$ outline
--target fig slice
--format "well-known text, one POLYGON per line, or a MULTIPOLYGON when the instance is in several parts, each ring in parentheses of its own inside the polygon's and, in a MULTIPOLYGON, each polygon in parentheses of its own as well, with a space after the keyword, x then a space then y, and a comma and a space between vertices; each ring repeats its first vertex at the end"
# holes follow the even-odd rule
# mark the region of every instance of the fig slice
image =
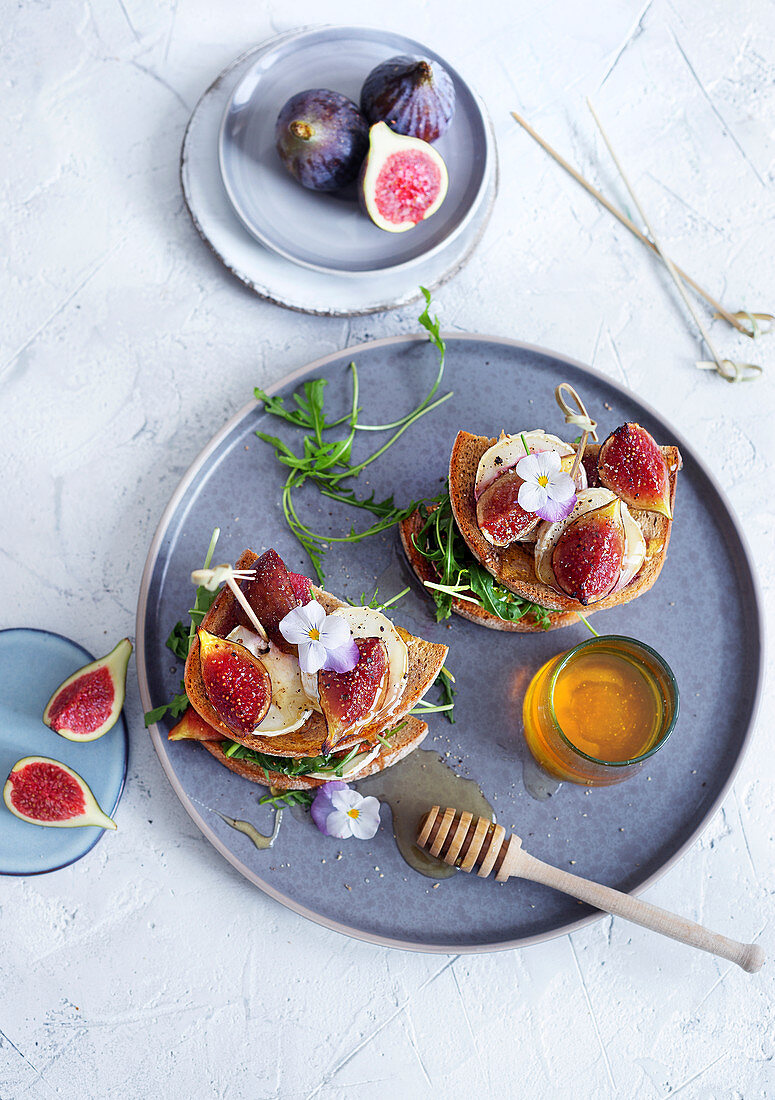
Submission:
POLYGON ((322 670, 318 673, 318 689, 320 703, 327 726, 327 735, 323 750, 328 753, 348 731, 364 722, 369 716, 378 712, 382 706, 387 691, 389 666, 387 647, 379 638, 354 638, 359 651, 359 661, 350 672, 338 673, 322 670))
POLYGON ((78 773, 60 762, 49 758, 31 756, 20 759, 13 767, 3 788, 3 799, 8 809, 17 817, 32 824, 51 827, 73 827, 92 826, 115 830, 116 823, 102 811, 90 788, 78 773))
POLYGON ((561 590, 584 605, 594 603, 612 592, 620 578, 626 547, 624 526, 621 513, 622 502, 617 498, 609 503, 584 514, 567 526, 557 542, 552 553, 552 566, 556 580, 561 590))
POLYGON ((629 507, 657 512, 671 519, 669 470, 662 452, 652 436, 637 423, 625 423, 614 430, 603 443, 598 454, 598 474, 601 484, 617 494, 629 507))
POLYGON ((361 201, 374 224, 385 231, 397 233, 406 231, 432 216, 442 204, 448 188, 448 175, 444 160, 434 148, 424 141, 395 133, 382 121, 371 127, 369 151, 362 168, 360 180, 361 201))
POLYGON ((310 579, 304 575, 289 571, 288 575, 291 587, 298 604, 306 604, 312 600, 311 585, 312 583, 310 579))
POLYGON ((216 729, 203 719, 192 706, 188 706, 179 722, 171 729, 168 735, 168 740, 222 741, 224 736, 222 732, 216 729))
POLYGON ((540 517, 534 513, 525 511, 518 503, 518 496, 523 480, 514 469, 510 469, 492 481, 479 498, 476 508, 477 522, 482 533, 489 543, 498 547, 505 547, 516 541, 526 538, 540 523, 540 517))
POLYGON ((43 715, 43 722, 57 733, 71 741, 92 741, 104 735, 115 725, 124 703, 127 667, 133 644, 124 637, 109 654, 88 664, 75 672, 58 687, 46 705, 43 715))
MULTIPOLYGON (((298 580, 294 583, 291 577, 301 575, 290 574, 283 561, 274 549, 269 549, 257 559, 253 567, 255 574, 252 580, 243 581, 240 586, 245 596, 265 630, 269 639, 283 652, 297 654, 297 647, 288 643, 279 630, 279 623, 290 611, 304 601, 297 593, 302 590, 298 580)), ((237 622, 251 630, 255 629, 242 608, 237 606, 237 622)))
POLYGON ((270 676, 262 662, 247 649, 235 641, 224 639, 201 629, 198 631, 200 668, 206 695, 222 722, 230 729, 239 734, 251 733, 266 715, 272 700, 272 686, 270 676))

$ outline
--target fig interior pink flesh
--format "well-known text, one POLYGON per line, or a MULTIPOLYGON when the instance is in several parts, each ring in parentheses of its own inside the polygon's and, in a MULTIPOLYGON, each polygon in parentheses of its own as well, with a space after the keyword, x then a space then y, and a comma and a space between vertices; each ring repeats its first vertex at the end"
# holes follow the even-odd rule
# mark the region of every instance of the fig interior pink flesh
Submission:
POLYGON ((420 222, 425 212, 437 198, 441 184, 441 174, 438 166, 426 155, 409 150, 403 150, 389 156, 379 173, 375 190, 375 203, 380 214, 386 221, 397 224, 407 221, 420 222))
POLYGON ((67 729, 86 734, 93 732, 101 726, 109 716, 114 700, 114 687, 109 668, 102 667, 79 677, 59 693, 54 701, 49 715, 51 727, 56 730, 67 729))
POLYGON ((42 821, 59 821, 79 816, 86 811, 85 798, 78 782, 67 772, 51 763, 43 762, 33 762, 8 776, 12 784, 11 799, 13 807, 26 816, 42 821))

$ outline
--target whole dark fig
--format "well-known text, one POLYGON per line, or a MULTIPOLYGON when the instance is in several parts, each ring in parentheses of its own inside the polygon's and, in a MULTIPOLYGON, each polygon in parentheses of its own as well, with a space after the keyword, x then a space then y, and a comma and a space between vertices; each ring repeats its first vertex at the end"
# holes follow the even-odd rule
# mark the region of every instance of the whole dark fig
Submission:
POLYGON ((356 179, 368 148, 368 126, 356 104, 342 94, 326 89, 312 89, 298 93, 286 102, 279 114, 275 128, 275 143, 280 158, 287 170, 306 188, 318 191, 340 190, 356 179))
POLYGON ((380 64, 368 76, 361 91, 361 110, 371 124, 384 121, 396 132, 428 142, 434 141, 445 133, 452 121, 455 109, 455 89, 450 77, 438 62, 407 56, 397 56, 380 64))

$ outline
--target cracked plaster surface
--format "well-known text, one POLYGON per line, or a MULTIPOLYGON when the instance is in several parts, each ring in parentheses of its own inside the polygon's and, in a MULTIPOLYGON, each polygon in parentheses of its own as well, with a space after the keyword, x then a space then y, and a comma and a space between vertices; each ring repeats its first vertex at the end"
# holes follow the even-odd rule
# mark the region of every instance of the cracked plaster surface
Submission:
MULTIPOLYGON (((399 953, 344 939, 283 910, 244 881, 205 843, 177 802, 144 733, 134 672, 130 672, 127 707, 133 754, 117 832, 79 863, 51 876, 0 882, 0 1097, 299 1097, 670 1097, 775 1097, 772 962, 757 978, 617 920, 604 919, 570 936, 506 955, 438 957, 399 953)), ((1 30, 5 97, 0 133, 9 160, 0 188, 2 448, 0 452, 0 552, 6 584, 0 625, 34 625, 72 635, 96 653, 133 627, 137 588, 150 537, 176 482, 204 443, 253 391, 314 357, 372 337, 416 330, 416 309, 351 320, 304 317, 259 301, 223 271, 202 245, 182 205, 176 160, 188 114, 214 75, 249 44, 322 17, 310 0, 252 5, 185 0, 44 0, 6 7, 1 30)), ((775 310, 775 17, 770 0, 655 0, 581 5, 572 0, 492 0, 476 7, 402 1, 367 15, 349 0, 331 0, 324 20, 401 29, 449 56, 482 94, 493 116, 501 161, 501 188, 491 225, 468 267, 436 295, 445 328, 515 336, 591 363, 665 413, 707 461, 740 515, 760 569, 765 605, 773 609, 774 335, 753 346, 715 321, 713 331, 726 354, 758 360, 768 371, 763 382, 733 387, 693 368, 699 346, 668 277, 645 251, 511 122, 515 108, 621 206, 628 200, 583 104, 591 94, 670 255, 732 308, 775 310)), ((695 847, 647 895, 651 901, 773 950, 773 703, 766 693, 754 745, 723 808, 695 847)))

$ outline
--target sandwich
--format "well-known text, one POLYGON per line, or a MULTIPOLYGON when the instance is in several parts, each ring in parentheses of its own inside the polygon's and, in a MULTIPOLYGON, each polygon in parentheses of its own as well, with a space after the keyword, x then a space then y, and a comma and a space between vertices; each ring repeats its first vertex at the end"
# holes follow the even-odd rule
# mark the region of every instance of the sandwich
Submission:
POLYGON ((202 621, 187 656, 184 679, 189 706, 169 735, 169 740, 196 740, 223 765, 250 780, 279 791, 311 789, 333 779, 351 780, 374 774, 402 759, 420 744, 429 730, 425 722, 411 713, 441 673, 448 647, 427 642, 396 626, 380 609, 354 606, 342 602, 301 575, 290 572, 272 548, 260 556, 246 549, 235 569, 250 572, 239 582, 240 601, 229 587, 223 587, 202 621))
POLYGON ((570 444, 539 429, 493 439, 459 431, 450 458, 448 493, 403 521, 400 533, 406 556, 422 583, 434 593, 445 591, 450 609, 491 629, 529 631, 565 626, 594 611, 607 609, 633 600, 652 588, 664 564, 672 527, 680 454, 675 446, 661 446, 637 423, 624 423, 600 445, 570 444), (446 561, 441 550, 455 544, 463 549, 461 583, 439 584, 446 561), (439 510, 447 511, 446 542, 439 536, 439 510), (516 601, 521 614, 509 616, 509 599, 516 601))

